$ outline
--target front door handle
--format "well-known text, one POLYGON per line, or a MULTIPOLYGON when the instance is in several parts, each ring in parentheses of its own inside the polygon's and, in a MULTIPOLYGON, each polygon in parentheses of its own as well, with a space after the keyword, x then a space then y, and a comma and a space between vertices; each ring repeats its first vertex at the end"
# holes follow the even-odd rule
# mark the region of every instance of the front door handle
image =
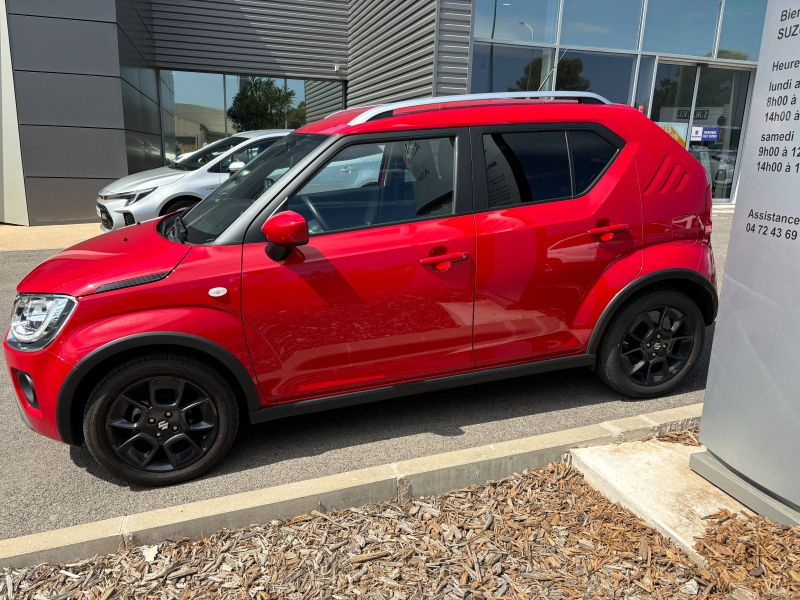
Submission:
POLYGON ((433 266, 438 269, 444 267, 442 270, 446 270, 449 266, 450 263, 466 260, 470 258, 469 252, 453 252, 440 255, 425 257, 419 260, 419 264, 427 266, 433 266))
POLYGON ((629 231, 629 228, 627 224, 614 224, 606 226, 588 229, 587 234, 592 237, 599 237, 601 241, 608 241, 612 240, 615 234, 629 231))

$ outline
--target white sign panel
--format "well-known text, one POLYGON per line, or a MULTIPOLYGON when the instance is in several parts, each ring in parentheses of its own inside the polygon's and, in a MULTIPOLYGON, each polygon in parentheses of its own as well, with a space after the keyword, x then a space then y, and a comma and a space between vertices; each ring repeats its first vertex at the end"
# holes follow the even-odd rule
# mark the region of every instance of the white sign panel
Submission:
POLYGON ((691 136, 690 141, 703 141, 703 127, 693 127, 691 131, 691 136))
POLYGON ((741 167, 741 179, 728 252, 719 313, 715 332, 702 423, 702 440, 717 458, 789 505, 800 506, 800 140, 800 15, 800 4, 795 0, 769 0, 741 167))

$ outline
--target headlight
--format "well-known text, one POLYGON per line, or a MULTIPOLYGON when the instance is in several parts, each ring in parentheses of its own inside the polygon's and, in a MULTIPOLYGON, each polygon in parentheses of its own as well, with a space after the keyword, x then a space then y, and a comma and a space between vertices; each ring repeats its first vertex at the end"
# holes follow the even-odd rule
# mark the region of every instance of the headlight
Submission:
POLYGON ((104 200, 118 200, 122 199, 126 200, 124 206, 128 206, 140 200, 158 188, 154 188, 106 195, 100 198, 104 200))
POLYGON ((42 349, 52 341, 64 325, 73 311, 77 303, 75 299, 69 296, 61 295, 44 295, 22 294, 16 298, 13 309, 8 340, 10 344, 17 349, 29 351, 42 349))

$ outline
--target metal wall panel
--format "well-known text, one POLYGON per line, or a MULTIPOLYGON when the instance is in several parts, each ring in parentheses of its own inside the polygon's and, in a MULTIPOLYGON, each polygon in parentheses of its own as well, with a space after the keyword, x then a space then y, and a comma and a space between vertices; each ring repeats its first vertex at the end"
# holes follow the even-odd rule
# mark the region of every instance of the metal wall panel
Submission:
POLYGON ((93 21, 115 22, 115 0, 7 0, 7 10, 9 14, 20 14, 36 16, 54 17, 93 21))
POLYGON ((322 119, 335 112, 343 108, 343 85, 339 82, 313 81, 306 81, 304 85, 305 89, 306 115, 306 121, 309 123, 322 119))
POLYGON ((22 71, 15 74, 15 82, 19 124, 27 125, 48 125, 82 127, 122 128, 124 124, 122 111, 120 107, 122 101, 119 78, 67 74, 28 72, 22 71))
POLYGON ((125 152, 125 138, 123 130, 90 128, 38 126, 20 125, 21 150, 26 177, 120 178, 129 174, 125 152))
POLYGON ((437 41, 437 51, 435 85, 435 96, 441 96, 463 94, 468 93, 469 58, 472 11, 472 0, 439 0, 439 15, 437 41))
POLYGON ((430 96, 433 92, 433 84, 436 20, 436 0, 396 0, 392 2, 376 2, 372 0, 351 0, 349 20, 348 77, 347 102, 349 107, 430 96))
POLYGON ((347 48, 348 0, 151 0, 156 57, 158 67, 180 70, 262 75, 278 77, 344 80, 347 75, 347 48), (339 72, 333 69, 339 64, 339 72))
POLYGON ((26 177, 26 184, 30 225, 46 225, 87 222, 98 222, 99 231, 99 219, 96 213, 96 201, 99 191, 116 179, 44 178, 26 177))
POLYGON ((119 76, 119 62, 117 36, 117 26, 112 23, 106 23, 55 18, 35 17, 9 14, 8 18, 12 59, 15 70, 119 76))

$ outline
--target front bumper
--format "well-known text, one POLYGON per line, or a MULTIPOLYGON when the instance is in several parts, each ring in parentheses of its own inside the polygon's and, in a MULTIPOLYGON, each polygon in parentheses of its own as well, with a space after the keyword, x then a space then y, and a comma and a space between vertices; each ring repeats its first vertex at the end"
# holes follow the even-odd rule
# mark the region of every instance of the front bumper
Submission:
POLYGON ((103 200, 98 197, 97 202, 96 211, 101 221, 101 229, 106 232, 118 229, 127 225, 134 224, 135 220, 132 214, 127 211, 119 211, 124 205, 124 200, 109 201, 103 200))
POLYGON ((36 352, 24 352, 11 348, 7 343, 7 331, 3 341, 4 354, 16 401, 26 425, 38 433, 55 440, 63 441, 58 429, 56 414, 56 407, 59 392, 72 367, 47 349, 36 352), (38 408, 29 404, 21 390, 16 371, 27 373, 33 381, 38 408))

